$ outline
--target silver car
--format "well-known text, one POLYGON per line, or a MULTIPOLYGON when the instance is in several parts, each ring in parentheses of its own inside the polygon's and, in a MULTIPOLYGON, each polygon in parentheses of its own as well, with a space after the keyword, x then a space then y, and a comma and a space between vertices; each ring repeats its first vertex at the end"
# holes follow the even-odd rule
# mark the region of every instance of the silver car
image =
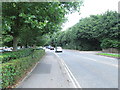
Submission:
POLYGON ((62 47, 56 47, 55 52, 62 52, 62 47))

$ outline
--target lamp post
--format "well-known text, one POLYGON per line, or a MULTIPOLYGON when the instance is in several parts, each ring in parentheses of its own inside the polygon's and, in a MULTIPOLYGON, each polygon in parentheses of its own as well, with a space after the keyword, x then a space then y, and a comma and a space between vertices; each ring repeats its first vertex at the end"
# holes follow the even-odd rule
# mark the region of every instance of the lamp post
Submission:
POLYGON ((55 47, 57 47, 57 38, 55 38, 55 47))

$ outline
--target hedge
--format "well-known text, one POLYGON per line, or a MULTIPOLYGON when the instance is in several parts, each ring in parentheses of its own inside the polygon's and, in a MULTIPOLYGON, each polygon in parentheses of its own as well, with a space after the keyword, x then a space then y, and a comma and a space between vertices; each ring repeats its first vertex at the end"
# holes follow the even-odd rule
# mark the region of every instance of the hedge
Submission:
POLYGON ((26 49, 12 52, 8 52, 4 53, 1 55, 0 54, 0 59, 2 62, 3 63, 7 62, 13 59, 16 59, 28 56, 31 54, 32 54, 33 50, 32 48, 28 48, 30 49, 26 49))
POLYGON ((41 57, 42 59, 42 57, 45 53, 45 51, 43 50, 35 50, 34 53, 29 56, 22 58, 17 59, 9 61, 10 62, 4 63, 2 65, 2 72, 1 70, 2 76, 2 88, 6 88, 10 87, 16 83, 16 82, 24 76, 22 75, 26 75, 25 74, 34 64, 40 60, 41 57))
POLYGON ((113 48, 120 49, 120 42, 118 40, 114 40, 106 38, 106 39, 103 40, 101 44, 101 47, 104 49, 113 48))

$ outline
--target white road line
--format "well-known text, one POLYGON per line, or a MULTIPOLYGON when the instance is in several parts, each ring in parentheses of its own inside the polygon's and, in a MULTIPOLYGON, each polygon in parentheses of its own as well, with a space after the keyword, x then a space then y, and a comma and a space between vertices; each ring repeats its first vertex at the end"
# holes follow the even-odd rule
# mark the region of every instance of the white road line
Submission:
POLYGON ((64 66, 67 73, 69 77, 75 88, 82 88, 79 84, 78 82, 68 67, 65 63, 64 60, 63 60, 55 53, 54 53, 60 60, 63 66, 64 66))
POLYGON ((109 65, 113 66, 118 68, 118 65, 107 63, 99 61, 98 60, 85 57, 82 57, 82 58, 91 60, 97 62, 109 65))

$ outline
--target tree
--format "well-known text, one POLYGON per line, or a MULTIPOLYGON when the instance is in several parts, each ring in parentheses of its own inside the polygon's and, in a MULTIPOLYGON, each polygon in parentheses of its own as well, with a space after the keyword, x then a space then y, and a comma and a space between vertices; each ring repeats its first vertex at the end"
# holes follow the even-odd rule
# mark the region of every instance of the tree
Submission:
POLYGON ((67 30, 58 34, 57 33, 56 37, 54 37, 58 39, 57 43, 61 43, 64 48, 74 49, 83 50, 101 50, 101 48, 118 48, 119 44, 119 39, 118 41, 120 33, 118 28, 120 24, 119 25, 120 19, 119 20, 120 14, 114 11, 108 11, 103 14, 97 15, 92 15, 89 17, 84 18, 80 19, 80 21, 78 23, 67 30))
MULTIPOLYGON (((29 2, 24 3, 22 2, 3 2, 2 5, 3 11, 2 9, 3 15, 3 30, 4 34, 2 35, 11 35, 13 38, 13 50, 17 50, 17 45, 20 39, 23 44, 23 38, 20 38, 21 36, 24 37, 25 42, 24 43, 26 42, 26 44, 30 43, 31 42, 35 44, 37 36, 45 34, 49 32, 52 33, 60 29, 61 24, 65 21, 65 17, 64 19, 65 14, 66 14, 73 11, 79 10, 79 8, 81 4, 81 2, 65 2, 67 3, 61 2, 48 2, 50 3, 38 2, 40 3, 36 2, 33 3, 29 2), (26 34, 25 34, 22 32, 28 33, 32 35, 32 37, 28 37, 31 41, 29 42, 29 40, 25 40, 26 34)), ((29 34, 28 36, 30 36, 29 34)))

